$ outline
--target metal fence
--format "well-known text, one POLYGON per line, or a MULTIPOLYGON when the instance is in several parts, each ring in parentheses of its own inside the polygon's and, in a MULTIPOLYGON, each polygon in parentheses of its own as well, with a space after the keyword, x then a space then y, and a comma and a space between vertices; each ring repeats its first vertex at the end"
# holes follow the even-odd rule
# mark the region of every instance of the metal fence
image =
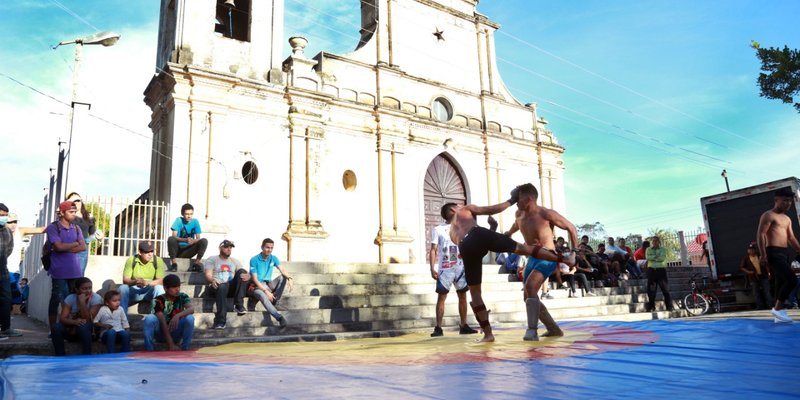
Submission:
MULTIPOLYGON (((95 225, 97 230, 94 236, 90 238, 89 251, 91 255, 127 256, 135 254, 139 241, 148 240, 154 243, 157 254, 165 254, 169 227, 167 220, 168 203, 150 201, 143 196, 133 200, 113 197, 91 196, 83 198, 84 205, 95 221, 95 225)), ((25 255, 25 264, 26 275, 33 276, 41 270, 41 250, 47 235, 35 235, 31 240, 25 255)), ((42 208, 39 213, 38 226, 45 226, 52 222, 47 220, 48 210, 42 208)))
MULTIPOLYGON (((669 265, 703 266, 708 266, 708 259, 703 256, 703 244, 707 239, 708 235, 704 230, 699 229, 684 231, 662 231, 658 233, 662 243, 662 247, 666 249, 667 255, 667 261, 669 265)), ((644 235, 630 235, 626 238, 626 245, 635 250, 640 246, 643 240, 650 240, 652 235, 646 234, 644 235)), ((606 241, 596 238, 589 241, 592 248, 597 249, 597 245, 606 241)))

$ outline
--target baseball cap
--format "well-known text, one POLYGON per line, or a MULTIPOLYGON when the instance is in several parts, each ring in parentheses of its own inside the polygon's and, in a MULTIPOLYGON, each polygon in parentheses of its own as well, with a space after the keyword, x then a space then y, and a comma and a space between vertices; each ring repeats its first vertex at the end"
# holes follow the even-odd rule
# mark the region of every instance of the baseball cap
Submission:
POLYGON ((219 247, 235 247, 235 245, 232 241, 225 239, 220 243, 219 247))
POLYGON ((148 241, 143 241, 139 242, 138 247, 139 252, 146 253, 152 252, 154 251, 154 247, 152 242, 148 241))
POLYGON ((65 201, 60 203, 59 207, 59 211, 63 213, 73 208, 76 208, 75 204, 71 201, 65 201))
POLYGON ((19 221, 16 213, 9 213, 8 218, 8 223, 11 223, 19 221))
POLYGON ((178 287, 182 284, 181 283, 180 279, 177 275, 171 274, 167 275, 163 278, 163 285, 165 288, 178 287))

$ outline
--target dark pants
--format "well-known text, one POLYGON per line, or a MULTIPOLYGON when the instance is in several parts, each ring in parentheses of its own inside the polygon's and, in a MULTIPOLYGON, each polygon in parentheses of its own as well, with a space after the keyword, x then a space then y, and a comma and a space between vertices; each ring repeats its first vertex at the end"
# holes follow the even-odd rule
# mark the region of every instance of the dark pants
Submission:
POLYGON ((797 285, 798 280, 790 266, 787 248, 768 246, 766 250, 769 265, 770 265, 776 284, 776 299, 782 303, 788 299, 790 293, 797 285))
MULTIPOLYGON (((574 274, 575 280, 576 278, 578 282, 583 285, 583 289, 587 291, 587 292, 590 290, 589 285, 588 279, 585 273, 581 273, 579 272, 574 274)), ((574 287, 573 290, 574 292, 574 287)))
MULTIPOLYGON (((10 276, 5 259, 0 260, 0 329, 5 330, 9 329, 11 324, 11 318, 12 296, 11 291, 10 276)), ((5 227, 0 227, 0 229, 5 229, 5 227)))
POLYGON ((749 279, 749 283, 751 286, 752 293, 756 301, 757 310, 758 309, 772 308, 774 304, 772 299, 769 279, 764 275, 749 279))
POLYGON ((671 296, 669 292, 667 274, 666 268, 647 268, 647 291, 648 297, 647 310, 654 310, 657 290, 657 287, 660 287, 663 294, 667 309, 667 310, 672 311, 673 307, 671 296))
POLYGON ((192 244, 184 247, 180 247, 176 237, 170 236, 167 241, 167 246, 169 258, 173 259, 180 258, 191 258, 196 256, 197 260, 202 259, 207 247, 208 241, 204 238, 199 239, 192 244))
POLYGON ((219 284, 217 290, 210 285, 207 288, 207 293, 215 298, 216 312, 215 311, 214 325, 226 323, 227 303, 227 298, 231 296, 234 300, 234 306, 238 306, 243 307, 243 301, 250 283, 241 279, 241 274, 248 272, 243 269, 238 269, 235 274, 233 280, 219 284))
POLYGON ((73 326, 65 327, 61 322, 57 323, 51 327, 51 338, 54 348, 56 356, 65 356, 64 338, 72 342, 80 341, 83 355, 91 355, 93 334, 93 325, 91 321, 89 321, 80 326, 73 326))
POLYGON ((52 281, 51 293, 48 310, 48 316, 55 319, 58 313, 58 308, 63 301, 70 293, 74 285, 75 279, 54 279, 52 281))

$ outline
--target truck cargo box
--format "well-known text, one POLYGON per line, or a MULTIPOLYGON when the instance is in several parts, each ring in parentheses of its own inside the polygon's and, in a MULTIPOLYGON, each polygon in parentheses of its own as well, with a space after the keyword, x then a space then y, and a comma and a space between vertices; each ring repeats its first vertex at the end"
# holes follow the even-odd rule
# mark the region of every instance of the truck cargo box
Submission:
MULTIPOLYGON (((701 198, 701 205, 706 229, 709 235, 708 239, 709 261, 712 273, 715 278, 722 274, 744 275, 739 269, 740 262, 745 255, 748 244, 756 240, 757 231, 759 220, 762 214, 774 206, 774 192, 781 188, 788 187, 792 189, 796 195, 794 203, 787 214, 791 219, 795 237, 800 233, 800 224, 798 224, 798 190, 800 190, 800 181, 794 177, 788 178, 711 196, 701 198)), ((790 249, 792 258, 796 254, 790 249)))

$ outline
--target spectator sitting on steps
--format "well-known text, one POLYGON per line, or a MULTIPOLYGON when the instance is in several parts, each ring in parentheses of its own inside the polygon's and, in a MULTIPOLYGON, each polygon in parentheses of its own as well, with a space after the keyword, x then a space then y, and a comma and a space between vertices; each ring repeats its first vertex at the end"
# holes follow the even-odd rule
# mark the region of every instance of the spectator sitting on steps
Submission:
POLYGON ((56 356, 65 356, 64 338, 71 341, 80 341, 83 355, 91 355, 94 328, 94 319, 103 303, 103 298, 92 290, 92 281, 85 277, 76 278, 74 293, 67 296, 61 305, 61 313, 59 321, 51 327, 51 338, 56 356))
POLYGON ((208 283, 206 292, 215 298, 216 311, 213 329, 224 329, 226 325, 227 297, 234 297, 234 308, 238 315, 244 315, 246 311, 243 305, 243 300, 249 285, 250 276, 239 261, 231 256, 234 243, 226 239, 219 244, 219 255, 210 257, 205 260, 205 278, 208 283))
POLYGON ((190 258, 196 256, 189 269, 190 272, 200 272, 203 268, 202 258, 207 248, 207 239, 201 237, 202 230, 198 220, 193 218, 194 210, 192 204, 186 203, 181 208, 181 217, 177 218, 171 227, 172 234, 167 241, 168 252, 170 260, 169 272, 173 272, 177 270, 177 258, 190 258))
POLYGON ((287 323, 285 318, 277 309, 280 299, 287 284, 291 291, 293 279, 284 268, 280 266, 280 262, 278 258, 272 254, 274 247, 274 240, 267 238, 262 241, 261 252, 251 258, 249 263, 251 280, 248 287, 247 295, 260 301, 271 316, 275 318, 281 328, 285 327, 287 323), (277 277, 272 279, 273 269, 277 269, 281 274, 277 277))
POLYGON ((143 241, 138 244, 138 254, 127 259, 125 265, 123 273, 123 284, 118 287, 121 296, 120 306, 127 317, 128 311, 128 307, 143 301, 151 301, 156 297, 164 293, 164 289, 162 285, 162 280, 165 274, 165 268, 163 260, 160 257, 154 256, 154 247, 152 242, 147 241, 143 241))
POLYGON ((165 293, 155 298, 154 303, 154 313, 145 317, 143 330, 146 351, 154 351, 154 340, 166 342, 170 350, 188 350, 191 344, 194 328, 194 309, 191 302, 191 298, 186 294, 180 291, 181 282, 178 276, 171 274, 164 277, 163 282, 165 293))

